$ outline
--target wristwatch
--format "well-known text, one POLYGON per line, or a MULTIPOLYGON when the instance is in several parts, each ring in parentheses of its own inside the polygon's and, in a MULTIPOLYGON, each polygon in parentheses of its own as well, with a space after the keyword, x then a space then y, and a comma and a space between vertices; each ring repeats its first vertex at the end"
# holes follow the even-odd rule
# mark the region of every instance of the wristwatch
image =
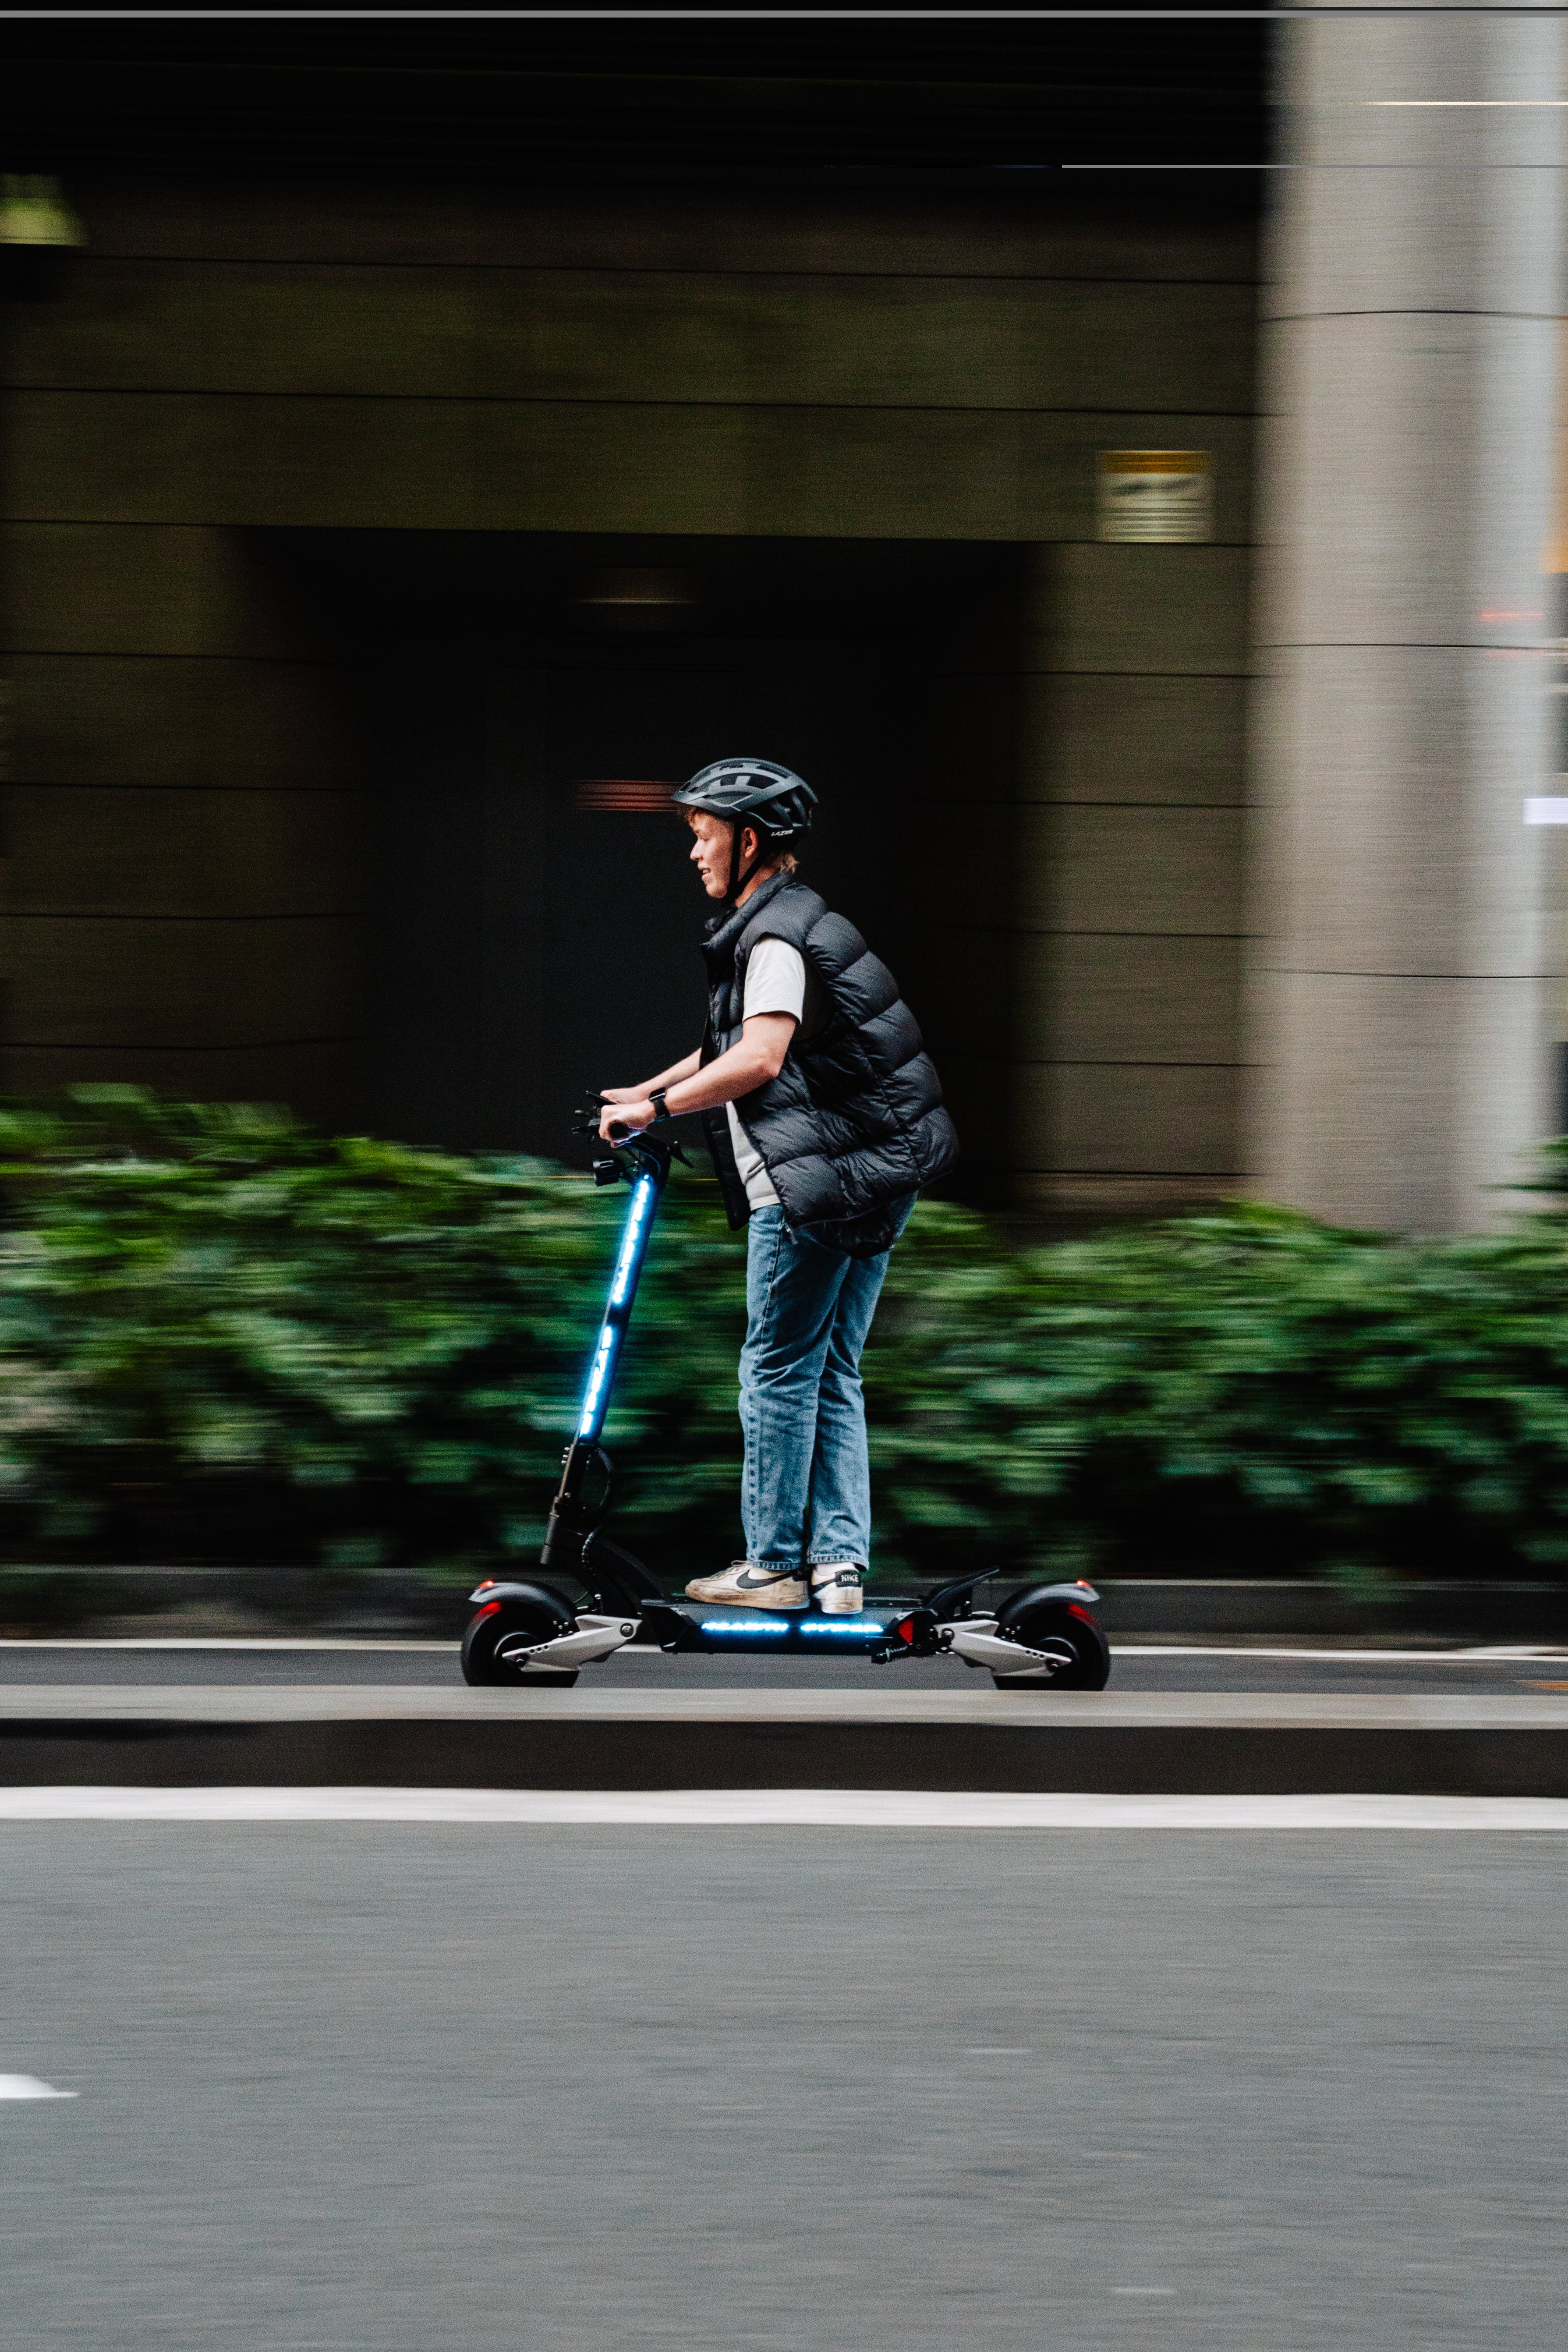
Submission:
POLYGON ((674 1116, 668 1108, 666 1088, 658 1088, 651 1091, 649 1098, 655 1108, 654 1125, 669 1122, 674 1116))

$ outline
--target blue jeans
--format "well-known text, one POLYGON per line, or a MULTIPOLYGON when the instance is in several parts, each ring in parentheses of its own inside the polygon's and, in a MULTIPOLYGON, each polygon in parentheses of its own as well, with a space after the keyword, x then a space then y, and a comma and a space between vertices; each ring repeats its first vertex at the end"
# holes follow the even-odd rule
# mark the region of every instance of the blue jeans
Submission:
MULTIPOLYGON (((780 1207, 752 1211, 748 1228, 747 1289, 748 1328, 740 1362, 740 1411, 744 1440, 742 1516, 748 1560, 773 1569, 869 1562, 870 1500, 867 1435, 859 1360, 884 1280, 889 1252, 861 1261, 791 1231, 780 1207)), ((915 1203, 911 1193, 900 1229, 915 1203)))

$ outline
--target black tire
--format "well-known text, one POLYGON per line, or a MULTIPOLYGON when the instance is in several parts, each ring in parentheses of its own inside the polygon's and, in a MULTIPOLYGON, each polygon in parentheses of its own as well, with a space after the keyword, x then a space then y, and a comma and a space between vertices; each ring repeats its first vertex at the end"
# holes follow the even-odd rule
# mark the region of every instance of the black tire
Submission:
POLYGON ((568 1630, 570 1620, 552 1618, 542 1607, 525 1601, 504 1603, 498 1609, 479 1611, 466 1627, 461 1647, 461 1664, 465 1682, 471 1686, 543 1687, 571 1687, 578 1678, 576 1669, 519 1669, 496 1654, 503 1640, 521 1634, 528 1642, 542 1642, 568 1630))
POLYGON ((1068 1654, 1068 1661, 1056 1675, 1037 1680, 992 1675, 997 1688, 1044 1692, 1104 1689, 1110 1679, 1111 1660, 1109 1643, 1096 1619, 1060 1602, 1029 1605, 1026 1603, 1004 1611, 997 1629, 1027 1647, 1068 1654))

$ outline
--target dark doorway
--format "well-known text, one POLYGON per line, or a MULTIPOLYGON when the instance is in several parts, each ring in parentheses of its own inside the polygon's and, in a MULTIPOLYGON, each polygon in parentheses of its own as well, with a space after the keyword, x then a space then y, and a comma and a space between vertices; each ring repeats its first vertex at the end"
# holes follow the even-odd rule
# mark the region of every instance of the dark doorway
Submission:
POLYGON ((689 836, 672 814, 594 806, 583 785, 602 780, 678 780, 715 756, 745 751, 784 761, 810 780, 823 801, 804 875, 859 927, 897 971, 936 1055, 966 1140, 966 1191, 982 1192, 1006 1155, 1010 909, 996 877, 1010 874, 1021 571, 1014 549, 927 543, 598 539, 552 536, 300 533, 295 548, 338 610, 358 614, 379 772, 373 1117, 378 1130, 414 1141, 574 1157, 569 1118, 585 1087, 641 1080, 700 1041, 704 999, 698 944, 709 907, 687 865, 689 836))

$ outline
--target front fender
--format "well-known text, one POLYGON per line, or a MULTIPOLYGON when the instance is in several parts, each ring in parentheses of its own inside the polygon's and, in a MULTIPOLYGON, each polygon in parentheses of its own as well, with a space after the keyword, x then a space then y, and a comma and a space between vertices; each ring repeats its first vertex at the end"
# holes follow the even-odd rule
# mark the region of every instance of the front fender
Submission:
POLYGON ((1082 1580, 1025 1589, 1010 1597, 1000 1612, 1001 1621, 1005 1625, 1024 1612, 1048 1603, 1098 1611, 1102 1604, 1101 1594, 1090 1584, 1082 1580))

